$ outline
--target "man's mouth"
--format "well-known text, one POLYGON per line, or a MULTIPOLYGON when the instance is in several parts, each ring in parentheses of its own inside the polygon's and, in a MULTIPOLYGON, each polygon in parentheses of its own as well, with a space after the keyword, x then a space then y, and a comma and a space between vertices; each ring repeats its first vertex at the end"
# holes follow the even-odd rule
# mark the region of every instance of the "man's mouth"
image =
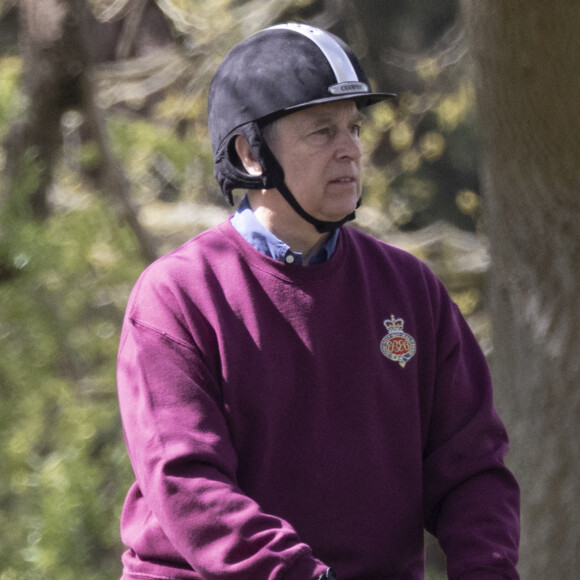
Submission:
POLYGON ((352 183, 356 182, 356 179, 353 177, 341 177, 331 180, 331 183, 352 183))

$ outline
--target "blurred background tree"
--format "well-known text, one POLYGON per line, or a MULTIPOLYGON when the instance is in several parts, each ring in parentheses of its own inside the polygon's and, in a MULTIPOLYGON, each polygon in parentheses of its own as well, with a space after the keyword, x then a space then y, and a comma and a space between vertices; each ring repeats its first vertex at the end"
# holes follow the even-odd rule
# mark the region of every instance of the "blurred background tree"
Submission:
MULTIPOLYGON (((489 319, 483 307, 484 282, 488 261, 478 191, 473 89, 465 56, 466 43, 456 1, 299 0, 0 0, 0 426, 2 475, 0 479, 0 580, 115 580, 120 574, 119 514, 132 475, 123 442, 116 401, 115 366, 119 331, 128 294, 138 274, 151 260, 230 215, 214 180, 206 120, 207 87, 213 71, 228 49, 253 32, 280 21, 306 21, 339 34, 355 47, 377 88, 399 92, 399 106, 378 105, 370 109, 363 142, 367 153, 365 200, 355 225, 404 247, 421 257, 439 274, 470 321, 486 352, 490 351, 489 319)), ((444 562, 431 541, 428 554, 430 580, 441 578, 444 562)))
POLYGON ((492 254, 491 299, 494 333, 493 369, 499 405, 511 429, 512 447, 511 464, 522 486, 522 544, 520 571, 522 578, 555 578, 566 580, 578 578, 580 566, 580 511, 576 506, 580 491, 580 442, 578 431, 580 416, 580 208, 580 123, 577 108, 580 97, 580 76, 578 72, 580 4, 560 0, 547 4, 539 0, 517 0, 505 3, 465 2, 465 11, 475 68, 482 141, 482 170, 488 231, 492 254))

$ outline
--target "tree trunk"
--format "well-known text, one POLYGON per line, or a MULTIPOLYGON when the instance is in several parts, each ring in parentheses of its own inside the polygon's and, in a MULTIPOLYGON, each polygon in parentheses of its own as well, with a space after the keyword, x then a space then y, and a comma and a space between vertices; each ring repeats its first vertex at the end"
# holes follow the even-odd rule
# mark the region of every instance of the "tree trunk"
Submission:
MULTIPOLYGON (((14 124, 5 144, 7 152, 5 180, 0 192, 4 195, 22 197, 27 194, 32 215, 40 221, 49 217, 48 190, 52 183, 54 166, 60 153, 62 143, 61 120, 64 113, 72 109, 80 112, 99 151, 101 162, 92 176, 105 195, 109 196, 119 217, 126 221, 135 234, 144 260, 151 263, 157 256, 155 245, 151 237, 139 222, 129 194, 130 186, 110 148, 103 115, 96 105, 95 90, 92 80, 92 65, 110 57, 100 39, 102 33, 113 44, 122 45, 121 56, 146 52, 171 41, 169 26, 160 19, 161 12, 151 0, 127 0, 126 5, 127 14, 120 28, 116 23, 102 24, 93 17, 86 0, 19 0, 20 44, 23 63, 23 88, 28 100, 26 120, 14 124), (33 192, 23 192, 13 181, 23 157, 27 151, 32 154, 38 166, 38 179, 33 192), (140 24, 147 33, 142 41, 134 32, 140 24)), ((0 277, 11 275, 0 262, 0 277)))
POLYGON ((498 406, 510 430, 512 445, 510 463, 522 488, 522 532, 520 572, 523 579, 544 579, 575 580, 580 570, 580 512, 577 503, 580 492, 580 441, 578 430, 580 415, 580 151, 579 127, 580 79, 578 59, 580 55, 580 3, 567 0, 514 0, 507 2, 462 1, 473 56, 482 143, 482 173, 487 229, 491 243, 492 271, 490 295, 494 332, 494 352, 492 360, 498 406))

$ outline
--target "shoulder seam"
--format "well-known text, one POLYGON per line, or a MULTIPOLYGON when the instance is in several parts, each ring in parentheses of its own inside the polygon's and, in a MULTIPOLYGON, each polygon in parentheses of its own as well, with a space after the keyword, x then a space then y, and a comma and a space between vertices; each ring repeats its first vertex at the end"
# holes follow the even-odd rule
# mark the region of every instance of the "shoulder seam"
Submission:
POLYGON ((188 343, 172 336, 165 331, 148 324, 142 322, 133 317, 129 317, 130 322, 136 327, 141 327, 157 334, 167 340, 189 350, 193 352, 197 350, 196 346, 192 343, 188 343))

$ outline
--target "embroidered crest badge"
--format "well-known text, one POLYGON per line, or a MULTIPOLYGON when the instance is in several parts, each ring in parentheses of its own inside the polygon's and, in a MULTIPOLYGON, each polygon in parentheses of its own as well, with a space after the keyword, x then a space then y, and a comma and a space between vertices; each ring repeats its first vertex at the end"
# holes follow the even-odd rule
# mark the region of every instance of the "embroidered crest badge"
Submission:
POLYGON ((389 333, 381 340, 380 348, 383 355, 389 359, 399 363, 403 369, 408 361, 412 358, 416 351, 416 343, 413 337, 403 331, 404 321, 401 317, 396 319, 394 315, 391 315, 391 318, 384 321, 383 323, 389 333))

